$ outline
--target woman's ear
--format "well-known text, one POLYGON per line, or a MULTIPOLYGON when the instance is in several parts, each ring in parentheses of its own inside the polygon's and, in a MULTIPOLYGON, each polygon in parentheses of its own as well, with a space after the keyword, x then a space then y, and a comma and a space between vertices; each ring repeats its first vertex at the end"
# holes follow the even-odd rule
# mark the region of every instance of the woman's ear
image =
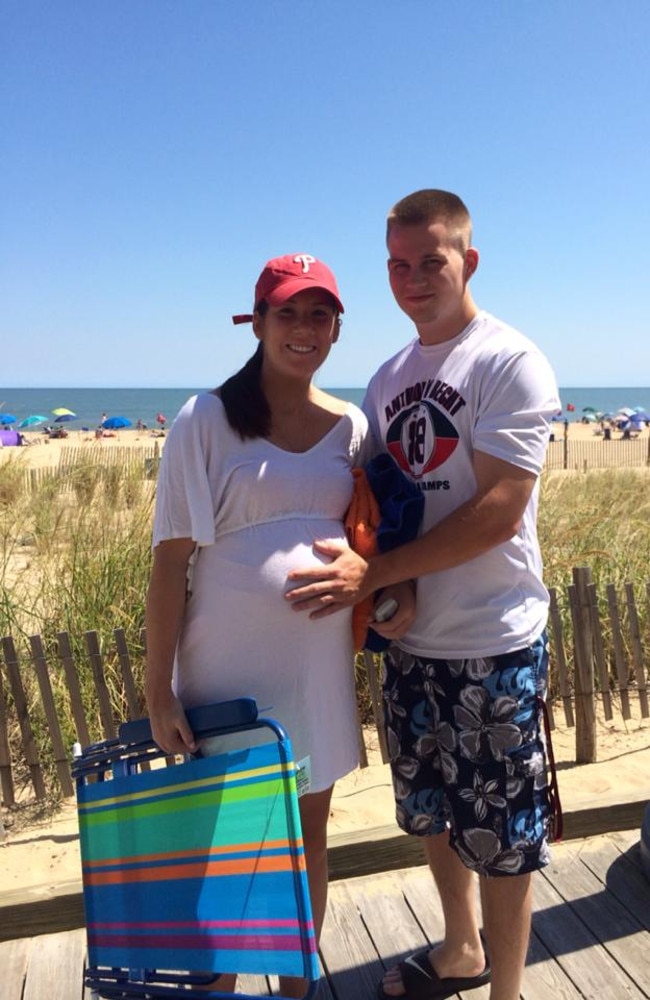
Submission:
POLYGON ((263 337, 263 317, 258 311, 254 311, 253 316, 252 323, 253 331, 258 340, 262 341, 263 337))

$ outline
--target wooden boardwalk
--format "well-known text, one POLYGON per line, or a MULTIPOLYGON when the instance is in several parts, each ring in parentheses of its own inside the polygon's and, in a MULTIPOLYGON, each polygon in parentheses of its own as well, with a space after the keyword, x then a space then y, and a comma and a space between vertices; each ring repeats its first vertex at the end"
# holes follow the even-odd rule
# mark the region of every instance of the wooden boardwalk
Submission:
MULTIPOLYGON (((532 934, 522 996, 524 1000, 641 1000, 650 998, 650 884, 641 871, 637 831, 604 834, 555 846, 552 864, 535 877, 535 908, 532 934)), ((384 969, 417 947, 439 938, 442 929, 440 907, 427 870, 423 866, 336 881, 331 884, 329 910, 320 950, 324 974, 318 1000, 375 1000, 377 983, 384 969)), ((82 984, 85 942, 83 929, 0 942, 1 995, 4 1000, 91 1000, 82 984)), ((488 1000, 489 989, 484 988, 459 995, 464 1000, 488 1000)))

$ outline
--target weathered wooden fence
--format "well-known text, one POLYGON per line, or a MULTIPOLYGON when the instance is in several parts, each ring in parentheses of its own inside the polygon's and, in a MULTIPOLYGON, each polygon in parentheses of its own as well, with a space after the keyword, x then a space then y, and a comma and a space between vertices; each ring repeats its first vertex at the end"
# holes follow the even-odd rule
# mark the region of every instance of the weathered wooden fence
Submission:
MULTIPOLYGON (((102 651, 96 631, 86 632, 76 654, 69 634, 61 632, 48 650, 38 634, 29 638, 29 649, 19 650, 12 636, 2 637, 0 667, 0 780, 4 805, 16 803, 18 787, 23 795, 27 786, 38 799, 55 792, 56 784, 65 797, 73 792, 69 769, 72 744, 77 741, 83 745, 115 737, 120 720, 145 715, 141 681, 145 654, 145 634, 129 648, 124 632, 118 628, 102 651)), ((624 720, 631 718, 633 699, 638 703, 640 716, 649 717, 648 670, 650 659, 650 580, 646 584, 641 606, 631 584, 620 594, 609 584, 600 596, 586 567, 573 570, 573 583, 562 593, 552 589, 549 628, 551 663, 548 706, 552 727, 558 714, 563 713, 565 724, 576 729, 576 762, 587 763, 597 759, 596 730, 596 700, 601 698, 605 718, 609 720, 618 712, 624 720)), ((356 662, 363 689, 363 698, 371 703, 376 723, 381 712, 377 660, 368 655, 356 662)))
POLYGON ((59 489, 71 489, 74 480, 91 468, 102 470, 118 468, 121 475, 142 474, 148 479, 155 479, 158 471, 161 450, 158 441, 150 445, 116 446, 109 444, 69 445, 63 446, 60 450, 58 463, 39 467, 24 466, 23 474, 25 488, 33 492, 55 478, 59 489))
POLYGON ((546 471, 570 470, 575 471, 587 471, 592 469, 615 468, 638 468, 650 466, 650 436, 627 440, 623 440, 619 437, 614 440, 606 440, 601 437, 591 441, 571 440, 570 436, 549 441, 545 466, 546 471))

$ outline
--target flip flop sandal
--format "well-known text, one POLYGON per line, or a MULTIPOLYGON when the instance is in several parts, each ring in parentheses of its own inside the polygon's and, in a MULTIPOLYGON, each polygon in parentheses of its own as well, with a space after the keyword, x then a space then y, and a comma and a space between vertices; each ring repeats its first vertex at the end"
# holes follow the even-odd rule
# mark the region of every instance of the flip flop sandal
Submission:
POLYGON ((468 991, 490 982, 491 969, 487 960, 484 971, 475 977, 450 977, 440 978, 430 964, 428 957, 431 948, 428 946, 416 952, 398 965, 405 993, 396 997, 385 992, 380 982, 377 993, 379 1000, 442 1000, 462 991, 468 991))

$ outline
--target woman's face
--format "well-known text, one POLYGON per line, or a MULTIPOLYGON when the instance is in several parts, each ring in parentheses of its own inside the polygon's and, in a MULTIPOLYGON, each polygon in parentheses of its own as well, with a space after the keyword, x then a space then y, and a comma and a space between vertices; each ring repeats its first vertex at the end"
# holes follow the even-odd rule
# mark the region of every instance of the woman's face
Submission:
POLYGON ((300 292, 288 299, 279 307, 269 307, 263 316, 258 312, 254 313, 253 326, 255 334, 264 344, 264 364, 272 366, 274 370, 290 375, 310 378, 326 359, 332 345, 339 337, 339 320, 334 302, 327 292, 316 289, 309 289, 300 292))

